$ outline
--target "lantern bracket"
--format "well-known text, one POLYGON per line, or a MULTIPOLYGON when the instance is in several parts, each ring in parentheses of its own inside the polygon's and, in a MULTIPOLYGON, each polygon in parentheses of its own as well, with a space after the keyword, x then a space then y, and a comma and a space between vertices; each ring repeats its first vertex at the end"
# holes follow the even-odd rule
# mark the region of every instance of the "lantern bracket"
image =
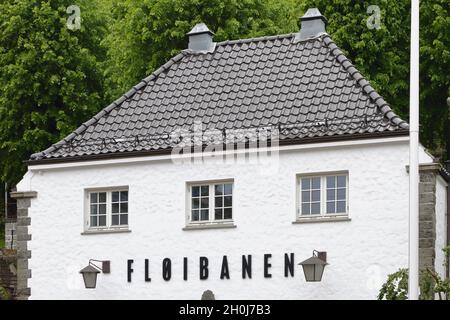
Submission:
POLYGON ((89 261, 89 265, 90 265, 97 269, 103 273, 105 274, 109 274, 110 272, 110 261, 108 260, 102 260, 90 259, 89 261), (98 262, 99 262, 103 265, 101 267, 93 263, 93 261, 98 262))
POLYGON ((315 250, 313 250, 313 256, 318 258, 324 261, 325 262, 327 262, 327 252, 325 251, 326 252, 322 252, 315 250))

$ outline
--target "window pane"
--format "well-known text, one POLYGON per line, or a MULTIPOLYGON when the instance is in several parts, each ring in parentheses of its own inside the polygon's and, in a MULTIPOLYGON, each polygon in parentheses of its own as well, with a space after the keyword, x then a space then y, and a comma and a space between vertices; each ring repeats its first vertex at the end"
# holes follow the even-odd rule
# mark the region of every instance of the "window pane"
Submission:
POLYGON ((201 217, 200 217, 202 221, 205 220, 209 220, 209 210, 201 210, 201 217))
POLYGON ((339 213, 345 213, 346 211, 346 202, 344 201, 337 201, 337 205, 336 212, 339 213))
POLYGON ((341 188, 346 187, 346 176, 338 176, 337 179, 337 187, 341 188))
POLYGON ((112 215, 112 225, 119 225, 119 215, 112 215))
POLYGON ((120 193, 120 201, 124 202, 127 201, 128 201, 128 191, 123 191, 121 192, 120 193))
POLYGON ((198 209, 199 207, 199 200, 198 198, 194 198, 193 200, 192 198, 192 208, 194 209, 198 209))
POLYGON ((232 193, 232 184, 225 184, 224 187, 224 194, 227 195, 231 195, 232 193))
POLYGON ((337 198, 338 200, 342 200, 346 199, 346 189, 337 189, 337 198))
POLYGON ((199 219, 199 210, 192 210, 192 218, 191 216, 192 221, 198 221, 199 219))
POLYGON ((90 226, 93 227, 97 226, 97 216, 91 216, 90 219, 90 226))
POLYGON ((310 191, 302 191, 302 202, 310 202, 310 191))
POLYGON ((119 213, 119 203, 112 203, 112 213, 119 213))
POLYGON ((311 183, 310 185, 311 179, 309 178, 302 178, 301 180, 302 190, 305 190, 310 189, 311 183))
POLYGON ((128 202, 123 202, 125 203, 120 203, 120 212, 123 213, 128 213, 128 202))
POLYGON ((222 219, 222 210, 224 209, 215 209, 215 219, 218 220, 222 219))
POLYGON ((320 177, 315 177, 317 178, 312 178, 312 184, 311 182, 312 188, 313 189, 320 189, 320 177))
POLYGON ((218 197, 215 197, 215 206, 216 208, 223 207, 223 200, 222 196, 218 197))
POLYGON ((193 186, 192 189, 192 196, 194 197, 198 197, 199 195, 199 191, 200 187, 198 186, 193 186))
POLYGON ((335 189, 327 189, 327 199, 328 201, 333 200, 335 200, 335 189))
POLYGON ((119 202, 119 192, 112 192, 112 202, 119 202))
POLYGON ((335 213, 335 202, 327 202, 327 213, 335 213))
POLYGON ((217 185, 215 185, 215 195, 222 195, 223 193, 223 185, 221 184, 217 185))
POLYGON ((128 223, 128 214, 121 214, 120 217, 120 224, 123 225, 127 225, 128 223))
POLYGON ((97 193, 91 193, 90 196, 90 202, 93 203, 97 203, 98 195, 97 193))
POLYGON ((201 198, 201 208, 208 208, 209 206, 209 198, 201 198))
POLYGON ((106 204, 100 204, 99 207, 99 214, 106 214, 106 204))
POLYGON ((312 194, 312 201, 320 201, 320 190, 315 190, 317 191, 312 191, 311 196, 312 194))
POLYGON ((208 196, 209 194, 209 186, 201 186, 201 195, 204 196, 208 196))
POLYGON ((91 205, 90 208, 91 208, 90 213, 92 215, 96 215, 98 214, 97 205, 93 204, 95 205, 91 205))
POLYGON ((312 203, 311 206, 311 214, 320 214, 320 203, 312 203))
POLYGON ((224 199, 224 206, 227 207, 231 207, 232 205, 232 196, 225 196, 224 199))
POLYGON ((106 194, 105 192, 101 192, 100 194, 99 192, 99 203, 106 203, 106 194))
POLYGON ((232 219, 232 208, 227 208, 225 209, 224 210, 224 219, 232 219))
POLYGON ((98 225, 101 226, 106 226, 106 215, 101 215, 103 216, 99 216, 98 225))
POLYGON ((310 214, 310 204, 302 204, 302 214, 310 214))
POLYGON ((336 184, 335 183, 335 178, 337 177, 333 176, 328 176, 327 179, 327 188, 335 188, 336 184))

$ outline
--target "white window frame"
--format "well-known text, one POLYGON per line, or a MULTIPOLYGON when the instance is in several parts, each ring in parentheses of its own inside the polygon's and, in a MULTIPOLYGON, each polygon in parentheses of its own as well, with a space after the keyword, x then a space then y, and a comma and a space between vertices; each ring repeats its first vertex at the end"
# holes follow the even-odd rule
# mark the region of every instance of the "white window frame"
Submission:
POLYGON ((104 231, 125 230, 129 230, 130 222, 130 194, 128 186, 119 186, 117 187, 89 188, 84 189, 84 223, 83 223, 85 231, 104 231), (101 192, 106 192, 106 226, 90 226, 90 193, 98 193, 101 192), (122 192, 127 190, 128 194, 128 213, 127 211, 128 219, 128 224, 124 225, 112 225, 112 192, 122 192))
POLYGON ((298 174, 296 180, 296 219, 319 219, 329 217, 349 217, 349 171, 339 171, 337 172, 323 172, 307 174, 298 174), (326 213, 327 205, 327 177, 331 176, 346 176, 346 196, 345 200, 346 202, 345 213, 326 213), (320 178, 320 214, 302 214, 302 201, 301 197, 302 193, 302 189, 301 182, 302 178, 320 178))
POLYGON ((186 225, 189 226, 216 225, 229 225, 233 224, 235 215, 235 199, 235 184, 233 179, 228 179, 224 180, 212 180, 202 181, 186 182, 186 225), (217 184, 232 184, 232 219, 225 219, 215 220, 215 193, 214 186, 217 184), (208 220, 204 220, 194 221, 191 220, 192 208, 192 187, 199 186, 204 186, 209 185, 209 206, 208 208, 209 212, 208 216, 208 220))

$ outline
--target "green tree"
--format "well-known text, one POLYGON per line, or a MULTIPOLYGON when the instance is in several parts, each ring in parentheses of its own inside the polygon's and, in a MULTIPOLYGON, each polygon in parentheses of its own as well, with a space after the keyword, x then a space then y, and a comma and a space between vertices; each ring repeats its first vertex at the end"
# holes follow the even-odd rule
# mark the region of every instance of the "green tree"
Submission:
POLYGON ((181 50, 187 48, 187 39, 186 34, 196 23, 203 22, 215 33, 215 41, 277 34, 297 31, 297 16, 293 0, 278 1, 274 0, 138 0, 112 0, 111 4, 112 20, 109 31, 104 43, 108 50, 108 58, 105 64, 106 87, 108 99, 112 99, 122 94, 176 54, 181 50))
POLYGON ((13 184, 17 182, 23 174, 25 169, 23 161, 29 158, 30 154, 44 149, 64 136, 99 110, 104 105, 102 76, 98 62, 104 59, 105 53, 100 44, 106 30, 104 20, 96 11, 93 3, 87 0, 76 1, 81 10, 81 30, 71 30, 66 26, 69 15, 65 10, 74 2, 70 0, 2 0, 0 4, 0 180, 13 184))

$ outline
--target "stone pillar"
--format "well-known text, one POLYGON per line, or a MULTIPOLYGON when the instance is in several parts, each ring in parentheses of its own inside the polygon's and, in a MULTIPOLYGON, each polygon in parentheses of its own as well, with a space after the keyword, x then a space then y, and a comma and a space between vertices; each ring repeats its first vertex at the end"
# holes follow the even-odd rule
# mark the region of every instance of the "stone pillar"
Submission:
POLYGON ((31 235, 28 232, 28 227, 31 221, 28 215, 28 209, 31 204, 31 199, 36 197, 37 193, 33 191, 29 191, 25 192, 11 192, 11 197, 17 200, 17 214, 16 235, 17 243, 16 241, 17 257, 17 291, 16 300, 27 300, 31 293, 31 291, 28 285, 28 279, 31 278, 31 271, 28 267, 28 259, 31 258, 31 251, 28 250, 28 243, 31 239, 31 235))
POLYGON ((436 227, 436 215, 435 211, 436 201, 436 175, 438 174, 439 166, 431 165, 421 165, 419 170, 420 174, 419 195, 419 266, 420 270, 428 268, 434 271, 435 253, 436 227))

